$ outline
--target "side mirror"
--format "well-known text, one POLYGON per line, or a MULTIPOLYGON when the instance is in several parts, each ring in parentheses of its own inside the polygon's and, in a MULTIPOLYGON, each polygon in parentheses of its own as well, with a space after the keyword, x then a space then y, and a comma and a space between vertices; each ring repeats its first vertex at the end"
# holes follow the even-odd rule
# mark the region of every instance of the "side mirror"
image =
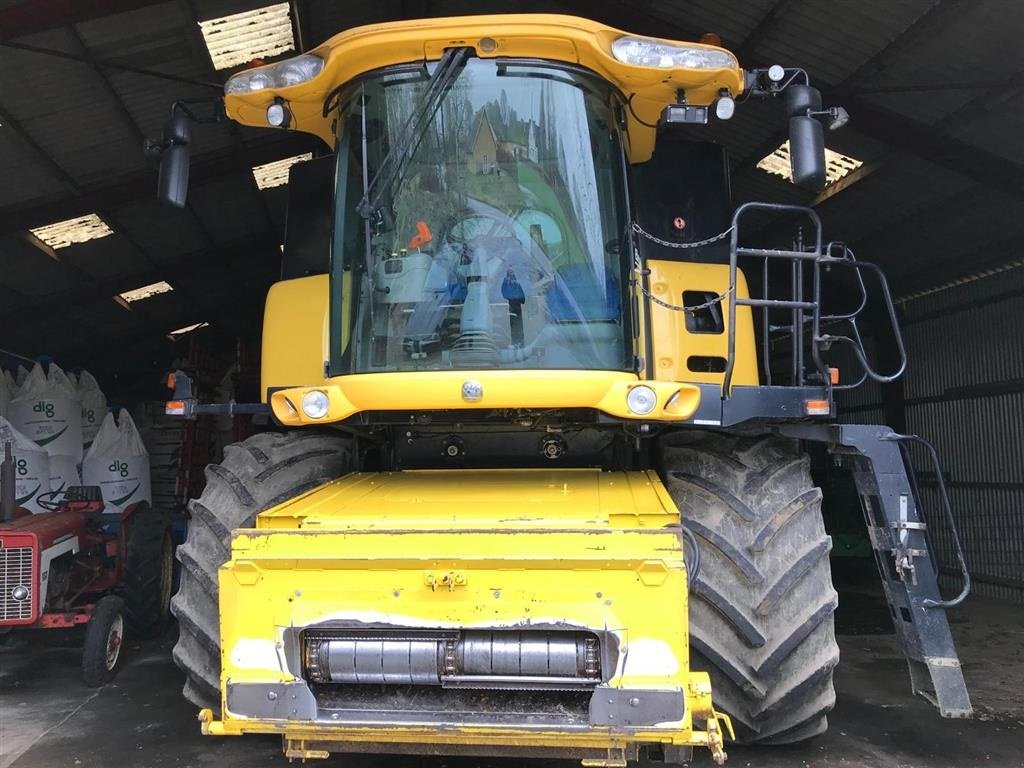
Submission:
POLYGON ((791 117, 789 121, 789 145, 791 169, 793 181, 798 186, 817 192, 824 188, 826 179, 826 167, 824 151, 824 132, 822 124, 814 118, 805 116, 791 117))
POLYGON ((789 118, 789 140, 791 167, 793 182, 799 186, 814 191, 820 191, 825 186, 826 172, 824 150, 824 135, 822 123, 809 115, 821 113, 821 95, 818 90, 807 85, 794 84, 787 87, 784 93, 786 108, 789 118))
POLYGON ((186 115, 177 111, 165 125, 163 135, 163 146, 160 158, 158 185, 158 201, 180 208, 184 207, 187 198, 190 161, 189 145, 192 131, 192 120, 186 115))

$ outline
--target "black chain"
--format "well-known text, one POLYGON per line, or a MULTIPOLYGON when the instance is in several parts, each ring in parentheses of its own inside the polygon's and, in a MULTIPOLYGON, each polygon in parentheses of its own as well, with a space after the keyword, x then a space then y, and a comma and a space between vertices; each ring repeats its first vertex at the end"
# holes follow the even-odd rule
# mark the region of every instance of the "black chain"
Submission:
MULTIPOLYGON (((721 293, 701 304, 689 306, 672 304, 661 299, 651 293, 643 286, 642 282, 638 280, 637 285, 643 295, 655 304, 670 310, 693 314, 702 310, 707 309, 726 300, 733 290, 732 285, 721 293)), ((682 248, 690 248, 697 247, 721 240, 728 236, 734 230, 734 226, 710 238, 700 241, 688 243, 673 243, 662 240, 646 232, 634 222, 632 226, 635 232, 655 242, 669 247, 682 248)), ((640 256, 638 250, 634 254, 635 269, 640 272, 640 256)))
POLYGON ((679 305, 675 305, 665 301, 653 295, 638 280, 637 284, 642 294, 654 303, 671 310, 692 314, 715 305, 725 300, 733 290, 732 286, 713 298, 701 304, 691 306, 679 305))
POLYGON ((729 227, 727 230, 708 238, 698 241, 684 243, 667 241, 657 237, 643 230, 635 221, 632 225, 633 231, 642 236, 662 246, 673 248, 685 249, 701 247, 716 242, 725 238, 733 231, 734 226, 729 227))

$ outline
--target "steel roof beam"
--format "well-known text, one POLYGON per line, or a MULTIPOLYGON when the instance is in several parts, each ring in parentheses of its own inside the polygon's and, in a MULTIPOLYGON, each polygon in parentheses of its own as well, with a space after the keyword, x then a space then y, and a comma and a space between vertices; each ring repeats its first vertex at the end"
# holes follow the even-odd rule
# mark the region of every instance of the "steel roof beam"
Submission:
POLYGON ((738 60, 742 63, 749 58, 752 58, 757 47, 777 26, 787 13, 800 0, 777 0, 765 13, 743 40, 735 47, 734 52, 738 60))
POLYGON ((12 39, 80 22, 133 10, 151 5, 159 4, 166 0, 31 0, 12 5, 0 10, 0 40, 12 39))
MULTIPOLYGON (((111 183, 83 188, 81 194, 43 202, 35 201, 24 205, 10 206, 0 210, 0 234, 42 225, 107 208, 148 199, 156 200, 156 167, 150 170, 123 176, 111 183)), ((269 141, 247 145, 244 152, 244 162, 249 168, 311 150, 316 140, 306 134, 282 133, 269 141)), ((193 157, 190 173, 190 183, 201 183, 239 171, 236 147, 225 150, 218 150, 193 157)))
MULTIPOLYGON (((86 291, 75 289, 43 297, 33 302, 35 315, 89 306, 109 301, 116 295, 143 285, 163 280, 174 283, 175 275, 197 270, 212 263, 230 269, 242 269, 251 263, 260 246, 264 245, 269 256, 279 256, 277 245, 267 246, 265 237, 253 234, 221 248, 205 248, 186 254, 179 258, 155 264, 143 271, 95 282, 86 291)), ((18 318, 23 319, 25 324, 30 326, 34 321, 17 308, 0 312, 0 325, 6 330, 19 327, 18 318)))

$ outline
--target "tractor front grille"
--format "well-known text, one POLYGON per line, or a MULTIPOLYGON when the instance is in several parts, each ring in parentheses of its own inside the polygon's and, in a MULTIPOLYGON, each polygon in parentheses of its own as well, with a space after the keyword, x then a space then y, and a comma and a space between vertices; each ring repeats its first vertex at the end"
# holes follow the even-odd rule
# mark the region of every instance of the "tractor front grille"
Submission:
POLYGON ((33 548, 29 546, 17 547, 6 547, 0 547, 0 622, 24 621, 33 619, 33 609, 34 597, 32 593, 33 585, 33 548), (16 596, 21 597, 22 591, 19 587, 27 591, 27 596, 19 600, 16 596))

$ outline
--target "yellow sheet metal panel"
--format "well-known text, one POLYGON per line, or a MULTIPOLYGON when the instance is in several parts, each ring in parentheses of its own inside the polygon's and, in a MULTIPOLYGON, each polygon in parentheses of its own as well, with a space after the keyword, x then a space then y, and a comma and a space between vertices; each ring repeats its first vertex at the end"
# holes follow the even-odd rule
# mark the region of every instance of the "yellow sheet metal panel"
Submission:
MULTIPOLYGON (((311 51, 325 60, 323 72, 304 84, 225 96, 227 114, 239 123, 267 128, 266 107, 279 97, 287 101, 293 116, 292 128, 319 136, 329 145, 334 145, 333 114, 323 115, 324 100, 338 87, 371 70, 395 64, 438 59, 447 47, 472 46, 480 58, 509 57, 536 58, 582 65, 608 80, 629 98, 635 115, 629 115, 630 162, 642 162, 650 158, 654 142, 654 129, 643 125, 656 123, 665 104, 675 102, 677 89, 685 89, 689 104, 711 104, 723 89, 735 96, 743 87, 743 71, 738 67, 710 70, 653 68, 625 64, 612 57, 611 43, 627 33, 586 19, 555 14, 511 14, 413 20, 363 26, 342 32, 311 51)), ((716 48, 695 43, 686 43, 696 47, 716 48)))
POLYGON ((679 514, 655 472, 603 472, 597 469, 501 469, 493 470, 420 470, 380 473, 356 473, 334 481, 263 512, 255 523, 260 530, 302 528, 312 530, 358 531, 396 530, 400 531, 482 529, 524 531, 549 528, 589 530, 606 530, 611 527, 658 528, 679 523, 679 514))
POLYGON ((324 379, 324 361, 328 359, 329 291, 329 278, 325 274, 277 282, 272 285, 267 297, 264 314, 261 362, 261 394, 265 399, 268 387, 282 387, 319 382, 324 379))
POLYGON ((596 409, 619 418, 649 421, 682 421, 697 411, 701 392, 694 386, 672 382, 642 381, 634 374, 614 371, 568 370, 498 370, 460 371, 445 370, 357 374, 333 377, 320 386, 313 384, 275 392, 270 401, 275 417, 288 427, 340 421, 362 411, 375 410, 427 410, 553 408, 575 407, 596 409), (641 384, 651 387, 657 394, 657 407, 649 414, 640 417, 628 410, 626 397, 630 389, 641 384), (329 396, 329 410, 323 418, 310 419, 301 410, 302 397, 311 389, 322 391, 329 396), (468 399, 462 385, 471 380, 482 385, 482 396, 468 399))
POLYGON ((290 755, 321 756, 348 743, 407 744, 428 753, 433 745, 481 745, 498 753, 509 744, 542 748, 621 750, 625 745, 646 743, 715 746, 714 728, 694 730, 693 721, 714 720, 708 676, 689 669, 687 578, 678 511, 654 472, 605 472, 582 470, 451 470, 355 474, 313 490, 260 514, 256 528, 233 532, 231 559, 220 571, 223 718, 203 711, 203 732, 210 734, 276 733, 283 736, 290 755), (602 654, 601 691, 679 697, 678 716, 633 728, 609 720, 571 727, 551 722, 538 724, 514 715, 496 724, 458 718, 441 727, 383 716, 372 727, 327 716, 316 703, 309 718, 288 715, 288 706, 264 713, 280 684, 313 696, 305 682, 301 648, 305 630, 326 631, 339 627, 402 631, 527 631, 555 627, 605 636, 615 649, 602 654), (231 691, 243 687, 251 694, 229 706, 231 691))
MULTIPOLYGON (((724 366, 728 351, 727 338, 729 324, 727 300, 715 305, 722 316, 722 333, 695 333, 687 329, 686 313, 661 306, 650 301, 651 324, 653 336, 654 374, 659 380, 722 384, 724 373, 692 370, 688 364, 689 357, 719 358, 724 366)), ((729 285, 729 265, 652 260, 646 263, 650 271, 650 292, 657 298, 673 305, 695 304, 684 300, 684 291, 706 292, 717 295, 727 292, 729 285)), ((759 381, 751 307, 738 306, 736 320, 736 362, 732 384, 737 385, 757 385, 759 381)), ((736 292, 738 298, 750 297, 743 272, 738 270, 736 292)))
MULTIPOLYGON (((689 684, 685 570, 678 529, 659 530, 444 532, 269 530, 236 532, 232 559, 220 572, 221 638, 224 655, 222 682, 287 682, 300 675, 279 652, 286 628, 314 628, 329 622, 412 629, 486 629, 561 625, 612 633, 619 641, 619 653, 608 686, 649 690, 686 690, 689 684)), ((659 739, 688 743, 690 709, 685 717, 655 730, 659 739)), ((497 743, 508 736, 508 728, 464 728, 497 743)), ((230 725, 242 732, 265 730, 269 724, 245 720, 230 725)), ((586 737, 605 743, 624 736, 613 729, 586 737)), ((347 738, 348 727, 320 729, 335 738, 347 738)), ((419 735, 427 744, 435 741, 441 734, 432 730, 419 735)), ((389 734, 404 734, 408 729, 397 724, 388 728, 389 734)))

